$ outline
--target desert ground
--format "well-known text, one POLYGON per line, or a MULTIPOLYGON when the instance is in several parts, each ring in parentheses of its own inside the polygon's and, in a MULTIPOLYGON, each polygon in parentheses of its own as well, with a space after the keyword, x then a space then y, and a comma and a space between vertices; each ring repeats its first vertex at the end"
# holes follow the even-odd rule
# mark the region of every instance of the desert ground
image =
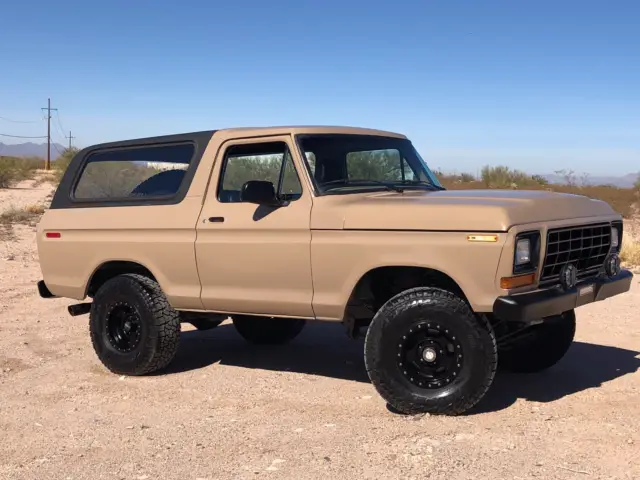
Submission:
MULTIPOLYGON (((45 300, 38 297, 35 283, 40 277, 33 225, 16 225, 4 232, 0 255, 0 479, 210 479, 474 479, 640 479, 640 275, 636 276, 630 293, 579 309, 577 340, 563 361, 547 372, 528 376, 499 373, 487 397, 472 412, 460 417, 421 416, 409 417, 390 412, 368 380, 362 359, 363 341, 349 341, 338 324, 313 323, 289 346, 257 348, 246 343, 228 323, 205 333, 184 328, 180 352, 171 367, 161 374, 142 378, 122 377, 109 373, 96 359, 88 336, 88 316, 69 317, 64 299, 45 300)), ((27 181, 12 189, 0 190, 0 211, 46 202, 52 186, 27 181)))

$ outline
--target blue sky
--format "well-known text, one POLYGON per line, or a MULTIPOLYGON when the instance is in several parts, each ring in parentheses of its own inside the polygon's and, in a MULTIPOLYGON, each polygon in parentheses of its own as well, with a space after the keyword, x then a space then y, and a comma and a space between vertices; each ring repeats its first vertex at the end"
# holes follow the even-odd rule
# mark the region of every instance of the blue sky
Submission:
MULTIPOLYGON (((545 174, 563 168, 600 175, 640 172, 640 2, 635 0, 491 1, 426 0, 383 2, 353 0, 295 1, 121 1, 4 2, 0 10, 0 117, 37 123, 12 123, 0 118, 0 133, 28 136, 46 134, 40 110, 50 95, 65 130, 71 129, 79 146, 118 139, 231 126, 286 124, 340 124, 388 129, 407 133, 430 165, 449 171, 476 171, 484 164, 503 164, 545 174)), ((66 142, 54 121, 54 139, 66 142)))

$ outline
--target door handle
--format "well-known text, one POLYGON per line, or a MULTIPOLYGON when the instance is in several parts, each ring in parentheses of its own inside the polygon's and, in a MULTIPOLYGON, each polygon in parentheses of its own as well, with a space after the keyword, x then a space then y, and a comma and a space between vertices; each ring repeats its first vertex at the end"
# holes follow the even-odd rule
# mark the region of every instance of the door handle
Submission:
POLYGON ((225 219, 223 218, 225 217, 209 217, 209 218, 205 220, 205 222, 214 223, 223 223, 225 219))

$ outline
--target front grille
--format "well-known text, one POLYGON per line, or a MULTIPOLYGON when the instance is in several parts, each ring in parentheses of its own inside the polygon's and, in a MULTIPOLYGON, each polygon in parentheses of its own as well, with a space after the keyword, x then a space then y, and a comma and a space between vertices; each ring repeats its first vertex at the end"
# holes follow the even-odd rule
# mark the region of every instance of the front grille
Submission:
POLYGON ((596 276, 602 271, 605 260, 610 251, 611 241, 611 224, 607 223, 596 224, 573 227, 550 229, 547 234, 547 241, 546 252, 539 284, 548 284, 558 282, 560 272, 563 266, 571 262, 578 268, 578 280, 596 276))

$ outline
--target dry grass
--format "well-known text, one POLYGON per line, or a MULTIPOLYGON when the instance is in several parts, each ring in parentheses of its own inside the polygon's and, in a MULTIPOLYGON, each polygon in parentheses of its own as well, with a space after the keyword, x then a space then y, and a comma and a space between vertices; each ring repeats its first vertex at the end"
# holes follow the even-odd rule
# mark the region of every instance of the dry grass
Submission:
POLYGON ((640 218, 636 216, 635 218, 625 221, 622 247, 621 254, 621 259, 626 266, 640 268, 640 218))
POLYGON ((33 227, 35 227, 38 221, 46 209, 42 204, 31 204, 21 208, 11 207, 0 214, 0 240, 7 241, 15 239, 14 231, 13 229, 14 225, 27 225, 33 227))
POLYGON ((18 208, 12 207, 0 214, 0 225, 6 225, 21 224, 34 225, 45 211, 45 206, 38 204, 31 204, 33 205, 28 205, 22 208, 18 208))
POLYGON ((623 242, 621 254, 621 260, 627 265, 634 267, 640 267, 640 242, 632 238, 628 238, 623 242))

